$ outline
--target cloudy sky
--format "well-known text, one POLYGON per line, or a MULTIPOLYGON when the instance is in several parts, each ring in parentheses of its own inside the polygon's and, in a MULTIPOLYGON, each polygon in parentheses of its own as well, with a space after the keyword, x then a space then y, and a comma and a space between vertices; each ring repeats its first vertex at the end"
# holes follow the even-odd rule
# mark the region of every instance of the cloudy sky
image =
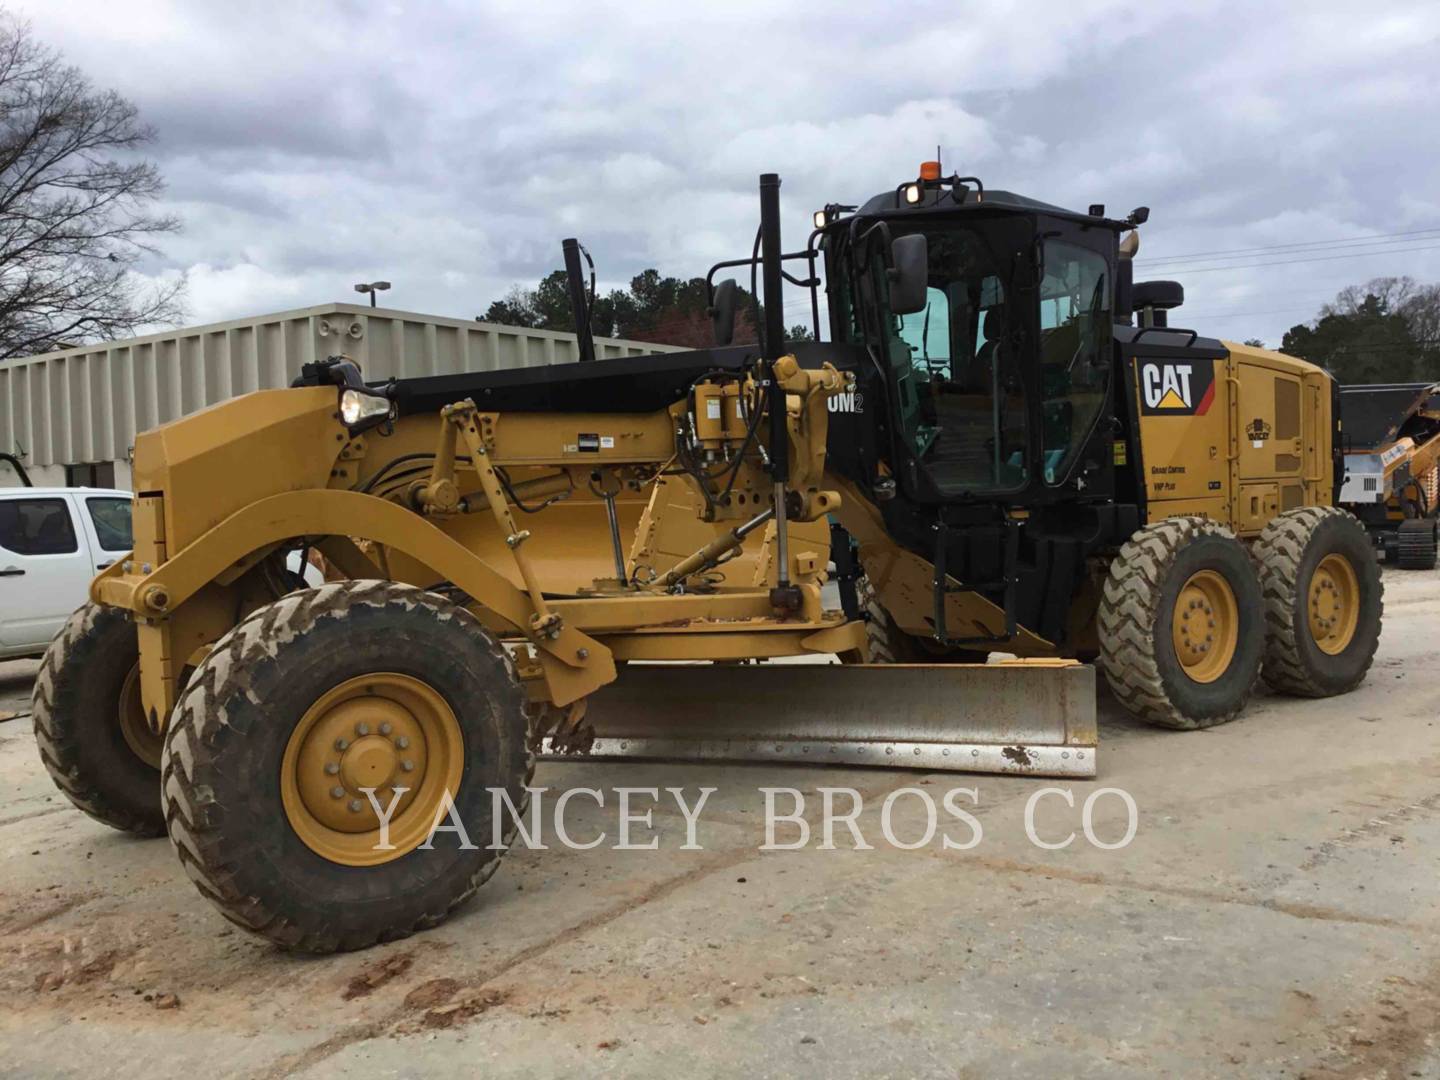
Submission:
POLYGON ((351 2, 344 0, 0 0, 100 83, 130 96, 160 133, 154 151, 185 227, 146 268, 156 276, 188 275, 190 321, 199 323, 337 300, 357 300, 352 283, 381 277, 395 284, 384 300, 398 308, 469 318, 510 288, 559 266, 561 237, 578 234, 615 285, 647 266, 689 277, 746 248, 755 228, 757 174, 782 174, 787 235, 799 238, 816 206, 894 188, 941 144, 945 163, 997 187, 1080 208, 1101 201, 1115 214, 1150 205, 1139 275, 1181 278, 1189 296, 1181 322, 1227 338, 1258 336, 1272 343, 1346 284, 1389 273, 1440 281, 1440 2, 1112 2, 1108 0, 793 5, 765 3, 351 2))

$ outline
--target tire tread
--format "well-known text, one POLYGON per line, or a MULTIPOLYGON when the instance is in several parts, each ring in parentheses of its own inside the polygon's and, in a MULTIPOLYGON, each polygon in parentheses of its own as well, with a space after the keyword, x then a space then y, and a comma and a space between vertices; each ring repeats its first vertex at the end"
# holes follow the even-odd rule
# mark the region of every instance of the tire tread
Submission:
POLYGON ((1297 696, 1316 698, 1347 692, 1364 680, 1373 661, 1379 638, 1379 625, 1359 673, 1338 691, 1328 691, 1317 686, 1308 673, 1301 654, 1299 637, 1300 627, 1292 616, 1303 558, 1311 536, 1326 519, 1349 519, 1363 535, 1363 527, 1348 511, 1332 506, 1312 506, 1286 512, 1271 520, 1255 543, 1252 552, 1260 571, 1266 631, 1266 650, 1262 671, 1264 680, 1272 689, 1297 696))
MULTIPOLYGON (((443 922, 453 911, 468 901, 499 867, 499 852, 494 852, 477 869, 465 887, 438 909, 423 913, 408 926, 342 931, 337 928, 308 929, 267 908, 259 898, 243 895, 233 884, 230 868, 244 847, 220 828, 214 792, 194 779, 214 765, 213 750, 216 733, 228 723, 224 705, 232 695, 246 692, 248 664, 272 654, 277 644, 297 636, 318 618, 359 605, 424 604, 439 618, 474 619, 465 609, 440 595, 409 586, 382 580, 348 580, 292 594, 254 612, 221 638, 187 687, 174 711, 162 763, 165 822, 175 851, 193 883, 229 920, 290 950, 319 953, 354 950, 405 937, 443 922)), ((477 637, 503 666, 516 701, 524 698, 513 662, 505 649, 474 620, 477 637)), ((528 789, 536 760, 526 742, 524 786, 528 789)), ((504 839, 506 847, 512 842, 526 809, 523 802, 504 839)))
POLYGON ((1138 531, 1119 549, 1104 583, 1097 617, 1101 650, 1099 663, 1116 698, 1132 714, 1154 725, 1179 730, 1191 730, 1229 721, 1244 708, 1249 691, 1226 713, 1200 721, 1183 713, 1165 689, 1157 657, 1155 636, 1151 629, 1158 623, 1161 585, 1167 565, 1186 546, 1205 534, 1236 539, 1229 528, 1202 517, 1189 516, 1163 519, 1138 531))
POLYGON ((98 778, 86 774, 79 761, 80 737, 73 725, 66 722, 67 699, 74 697, 75 681, 84 679, 88 655, 105 629, 103 621, 123 617, 117 611, 89 601, 73 613, 46 650, 32 692, 31 712, 34 734, 42 763, 58 788, 77 807, 92 818, 115 829, 144 837, 157 837, 164 834, 163 818, 159 812, 158 791, 156 813, 148 815, 109 798, 98 778))

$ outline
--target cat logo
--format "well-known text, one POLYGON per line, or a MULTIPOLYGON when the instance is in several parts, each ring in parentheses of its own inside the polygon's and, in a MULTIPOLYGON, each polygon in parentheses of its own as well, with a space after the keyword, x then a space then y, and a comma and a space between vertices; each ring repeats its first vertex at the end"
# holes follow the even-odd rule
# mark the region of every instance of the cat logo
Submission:
POLYGON ((1139 364, 1138 375, 1142 415, 1206 415, 1213 401, 1214 391, 1213 361, 1205 357, 1186 362, 1143 361, 1139 364))
POLYGON ((832 413, 863 413, 863 394, 859 391, 847 391, 830 396, 828 403, 828 410, 832 413))

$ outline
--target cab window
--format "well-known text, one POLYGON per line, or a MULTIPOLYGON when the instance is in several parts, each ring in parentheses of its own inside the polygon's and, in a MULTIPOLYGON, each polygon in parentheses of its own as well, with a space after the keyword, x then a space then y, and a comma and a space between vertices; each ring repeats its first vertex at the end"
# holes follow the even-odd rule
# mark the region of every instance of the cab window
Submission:
POLYGON ((1107 260, 1100 253, 1052 238, 1045 244, 1040 299, 1041 384, 1043 391, 1043 465, 1046 484, 1064 482, 1105 406, 1110 375, 1112 322, 1107 260))
POLYGON ((907 316, 900 320, 900 337, 910 349, 912 362, 930 371, 948 368, 950 361, 950 326, 948 297, 942 289, 931 287, 927 291, 927 301, 925 309, 920 314, 907 316))
MULTIPOLYGON (((1021 368, 1001 262, 978 228, 954 225, 928 228, 928 286, 926 307, 919 312, 889 317, 891 325, 886 346, 904 438, 940 493, 951 497, 971 492, 1016 490, 1026 484, 1026 410, 1021 368)), ((878 278, 875 291, 884 295, 878 278)))

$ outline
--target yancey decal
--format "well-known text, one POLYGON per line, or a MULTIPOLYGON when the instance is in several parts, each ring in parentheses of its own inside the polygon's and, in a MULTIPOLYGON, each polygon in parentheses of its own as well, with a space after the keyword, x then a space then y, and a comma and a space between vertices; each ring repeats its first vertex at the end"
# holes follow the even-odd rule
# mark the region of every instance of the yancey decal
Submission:
POLYGON ((1245 428, 1246 436, 1251 442, 1254 449, 1262 449, 1263 445, 1271 436, 1271 426, 1262 418, 1256 417, 1245 428))
POLYGON ((1143 360, 1138 363, 1138 372, 1141 414, 1147 416, 1171 415, 1176 416, 1206 415, 1213 401, 1214 395, 1214 360, 1198 358, 1182 362, 1143 360))

